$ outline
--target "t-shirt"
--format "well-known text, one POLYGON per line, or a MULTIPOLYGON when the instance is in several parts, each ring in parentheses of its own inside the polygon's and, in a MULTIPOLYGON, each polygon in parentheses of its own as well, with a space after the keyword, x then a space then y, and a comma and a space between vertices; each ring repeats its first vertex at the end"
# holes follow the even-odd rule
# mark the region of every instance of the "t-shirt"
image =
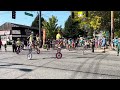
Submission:
POLYGON ((61 38, 61 35, 59 34, 57 34, 56 37, 57 40, 61 38))
POLYGON ((16 44, 18 46, 20 46, 22 44, 21 41, 17 41, 16 44))
POLYGON ((103 45, 104 43, 105 45, 106 40, 104 37, 102 40, 103 45))
POLYGON ((39 41, 40 40, 39 37, 36 37, 36 41, 39 41))
POLYGON ((118 43, 118 39, 115 39, 114 41, 114 45, 117 45, 118 43))
POLYGON ((33 35, 30 35, 29 42, 32 42, 33 40, 33 35))

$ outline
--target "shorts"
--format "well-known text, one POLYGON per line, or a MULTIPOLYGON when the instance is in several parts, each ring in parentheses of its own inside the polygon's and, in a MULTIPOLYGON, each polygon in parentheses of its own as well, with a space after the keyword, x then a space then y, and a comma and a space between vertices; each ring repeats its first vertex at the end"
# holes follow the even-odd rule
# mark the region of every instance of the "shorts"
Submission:
POLYGON ((102 47, 105 47, 106 45, 107 44, 102 44, 102 47))

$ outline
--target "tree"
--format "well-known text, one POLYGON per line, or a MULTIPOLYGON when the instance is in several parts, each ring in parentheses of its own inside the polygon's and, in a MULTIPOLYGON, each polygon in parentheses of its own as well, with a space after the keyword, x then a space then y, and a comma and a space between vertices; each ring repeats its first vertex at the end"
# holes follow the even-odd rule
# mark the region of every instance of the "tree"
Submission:
POLYGON ((76 38, 80 36, 78 35, 83 35, 83 31, 79 28, 79 22, 72 18, 71 14, 66 21, 65 24, 65 26, 63 32, 63 36, 67 38, 76 38))
MULTIPOLYGON (((31 27, 35 27, 39 28, 39 16, 38 14, 32 23, 31 27)), ((42 18, 41 16, 41 29, 43 25, 42 23, 44 20, 43 16, 42 18)))
POLYGON ((49 19, 48 23, 46 20, 41 24, 43 24, 43 28, 47 29, 46 30, 46 37, 50 39, 52 39, 50 38, 56 39, 56 35, 59 29, 60 31, 61 27, 60 25, 59 27, 57 23, 58 21, 57 17, 53 16, 50 18, 49 19))

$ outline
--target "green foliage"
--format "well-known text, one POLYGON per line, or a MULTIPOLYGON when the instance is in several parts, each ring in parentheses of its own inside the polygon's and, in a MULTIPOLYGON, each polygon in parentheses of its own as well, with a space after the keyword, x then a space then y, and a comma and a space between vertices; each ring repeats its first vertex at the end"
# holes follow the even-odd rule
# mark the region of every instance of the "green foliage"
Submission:
POLYGON ((119 30, 114 33, 115 35, 115 37, 119 37, 120 39, 120 30, 119 30))
MULTIPOLYGON (((35 27, 39 28, 39 16, 37 15, 35 19, 32 23, 31 27, 35 27)), ((41 17, 41 21, 42 22, 45 20, 43 19, 45 18, 41 17)), ((43 24, 41 23, 41 27, 42 29, 43 24)))
POLYGON ((63 31, 63 36, 67 38, 75 38, 79 36, 79 34, 80 36, 82 31, 82 33, 84 32, 80 29, 79 28, 79 22, 71 18, 71 16, 68 16, 70 17, 66 20, 65 25, 65 27, 63 31))
POLYGON ((43 28, 47 29, 46 30, 46 37, 50 39, 52 39, 50 38, 56 39, 56 34, 58 33, 58 29, 60 32, 62 28, 61 27, 60 25, 59 27, 57 23, 58 21, 57 17, 53 16, 50 18, 49 17, 49 21, 46 21, 46 20, 41 24, 43 24, 43 28))

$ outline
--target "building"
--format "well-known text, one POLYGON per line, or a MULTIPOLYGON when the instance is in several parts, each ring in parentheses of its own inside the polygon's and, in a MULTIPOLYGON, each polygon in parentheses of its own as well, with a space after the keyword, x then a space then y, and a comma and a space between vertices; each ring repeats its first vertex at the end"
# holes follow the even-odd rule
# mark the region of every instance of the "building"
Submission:
MULTIPOLYGON (((34 34, 35 35, 39 33, 39 29, 35 27, 29 27, 31 26, 22 25, 13 23, 9 23, 7 22, 5 23, 4 24, 0 26, 0 37, 2 41, 7 41, 16 40, 18 38, 22 39, 20 40, 26 39, 27 39, 27 38, 31 33, 33 30, 34 34)), ((41 34, 42 36, 42 31, 41 34)))

